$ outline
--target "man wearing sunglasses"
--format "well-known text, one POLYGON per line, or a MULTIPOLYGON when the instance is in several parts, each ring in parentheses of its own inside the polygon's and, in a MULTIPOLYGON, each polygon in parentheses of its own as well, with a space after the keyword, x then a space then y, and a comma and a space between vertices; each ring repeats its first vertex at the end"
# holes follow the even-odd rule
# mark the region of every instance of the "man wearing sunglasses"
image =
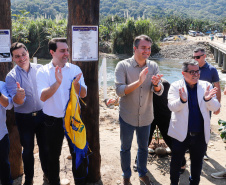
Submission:
POLYGON ((168 135, 172 137, 172 155, 170 167, 170 173, 171 185, 178 185, 180 175, 179 171, 180 171, 182 161, 185 153, 187 149, 189 149, 191 164, 191 174, 189 178, 190 185, 197 185, 199 184, 202 167, 202 162, 204 155, 206 151, 207 145, 210 138, 210 118, 209 111, 216 111, 220 108, 220 104, 215 96, 218 90, 215 86, 214 89, 209 82, 205 81, 199 80, 200 76, 200 72, 198 62, 190 60, 183 63, 182 70, 182 74, 184 78, 171 84, 168 94, 168 108, 172 111, 168 135))
MULTIPOLYGON (((200 74, 200 80, 202 80, 207 81, 213 85, 213 87, 217 87, 218 89, 217 93, 216 95, 219 102, 221 102, 221 93, 219 80, 219 76, 217 71, 215 67, 210 64, 206 62, 206 58, 205 49, 203 48, 196 48, 193 52, 193 58, 197 61, 199 65, 199 69, 201 73, 200 74)), ((205 152, 204 160, 208 160, 209 158, 205 152)), ((220 110, 219 108, 218 110, 214 112, 215 115, 219 114, 220 110)))
MULTIPOLYGON (((219 89, 216 95, 219 102, 221 102, 221 93, 220 89, 219 76, 217 71, 216 68, 207 62, 206 59, 205 49, 201 48, 196 48, 193 52, 193 58, 197 61, 199 65, 200 75, 200 80, 208 81, 210 83, 215 87, 217 87, 219 89)), ((219 114, 220 110, 220 109, 216 111, 215 110, 214 114, 219 114)))

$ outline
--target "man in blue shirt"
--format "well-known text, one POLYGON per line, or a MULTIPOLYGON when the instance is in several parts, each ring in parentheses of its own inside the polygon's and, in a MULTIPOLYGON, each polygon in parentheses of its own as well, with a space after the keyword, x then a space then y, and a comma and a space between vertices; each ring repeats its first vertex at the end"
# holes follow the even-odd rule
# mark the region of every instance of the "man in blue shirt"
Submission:
MULTIPOLYGON (((204 48, 196 48, 193 52, 193 58, 197 61, 199 65, 200 75, 200 80, 202 80, 207 81, 213 85, 213 87, 217 87, 219 89, 216 95, 219 102, 221 102, 221 90, 219 80, 220 80, 219 77, 218 73, 215 67, 210 64, 206 61, 206 57, 205 50, 204 48)), ((220 110, 220 109, 216 111, 215 110, 214 114, 219 114, 220 110)))
MULTIPOLYGON (((200 80, 202 80, 207 81, 213 85, 213 87, 217 87, 218 89, 217 93, 216 95, 219 102, 221 102, 221 93, 219 80, 219 76, 217 71, 215 67, 210 64, 206 62, 206 58, 205 49, 203 48, 196 48, 193 52, 193 58, 197 61, 199 65, 200 75, 200 80)), ((220 110, 219 108, 218 110, 214 112, 215 115, 219 114, 220 110)), ((209 159, 206 153, 205 154, 204 159, 207 160, 209 159)))
POLYGON ((2 185, 12 185, 13 183, 13 181, 11 177, 9 161, 8 159, 10 147, 9 146, 9 140, 8 131, 6 125, 6 110, 7 110, 11 109, 13 105, 12 104, 11 98, 9 96, 6 90, 5 83, 1 81, 0 82, 0 178, 2 185))
POLYGON ((29 62, 29 54, 27 49, 25 45, 17 42, 12 44, 10 51, 12 56, 12 60, 17 64, 6 76, 6 87, 13 101, 16 122, 19 132, 21 145, 23 146, 23 151, 22 156, 24 165, 25 181, 24 185, 29 185, 33 184, 34 170, 34 157, 33 153, 34 147, 34 137, 36 134, 37 142, 39 149, 39 155, 43 172, 44 172, 44 179, 48 178, 47 159, 47 147, 45 139, 44 120, 44 115, 42 111, 43 105, 38 96, 36 81, 36 74, 37 70, 41 67, 41 65, 32 63, 29 62))
POLYGON ((202 162, 207 146, 208 142, 210 138, 210 118, 209 111, 217 111, 220 107, 220 103, 215 97, 218 90, 216 87, 212 88, 212 85, 208 82, 199 80, 200 74, 198 63, 195 61, 187 61, 183 63, 182 72, 184 79, 175 82, 171 84, 168 95, 168 105, 170 110, 172 111, 168 135, 172 137, 172 155, 170 167, 170 177, 172 185, 178 185, 180 175, 179 171, 180 171, 182 161, 185 153, 187 149, 189 149, 191 164, 191 168, 190 185, 197 185, 199 184, 202 167, 202 162))

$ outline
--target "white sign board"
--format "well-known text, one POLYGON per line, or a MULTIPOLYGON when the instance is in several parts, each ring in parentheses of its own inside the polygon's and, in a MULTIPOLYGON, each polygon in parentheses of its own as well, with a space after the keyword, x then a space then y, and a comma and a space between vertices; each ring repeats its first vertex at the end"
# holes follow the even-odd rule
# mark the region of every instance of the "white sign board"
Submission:
POLYGON ((72 26, 72 61, 97 61, 98 59, 98 26, 72 26))
POLYGON ((10 35, 10 30, 8 29, 0 29, 0 62, 10 62, 12 61, 10 53, 11 42, 10 35))

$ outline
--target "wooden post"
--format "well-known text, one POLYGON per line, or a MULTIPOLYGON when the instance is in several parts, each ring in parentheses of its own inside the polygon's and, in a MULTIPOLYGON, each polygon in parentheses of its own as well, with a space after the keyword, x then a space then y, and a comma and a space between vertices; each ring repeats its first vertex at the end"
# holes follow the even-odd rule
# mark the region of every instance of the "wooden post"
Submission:
MULTIPOLYGON (((10 151, 9 158, 11 169, 12 178, 14 179, 23 174, 22 157, 22 149, 20 143, 19 134, 15 122, 14 113, 12 109, 11 111, 7 111, 7 125, 9 133, 10 143, 10 151)), ((1 0, 0 3, 0 29, 9 29, 11 33, 11 4, 10 0, 1 0)), ((8 72, 12 69, 14 63, 10 62, 1 62, 0 65, 0 80, 5 82, 5 78, 8 72)))
MULTIPOLYGON (((84 100, 88 106, 82 106, 82 120, 86 126, 87 132, 87 139, 89 143, 91 149, 93 153, 90 157, 89 170, 88 179, 87 177, 88 182, 93 183, 99 181, 101 177, 100 174, 100 168, 101 160, 100 153, 99 130, 99 99, 98 76, 98 61, 92 61, 88 62, 72 62, 73 63, 78 65, 81 69, 84 75, 85 82, 88 88, 87 92, 87 96, 84 100)), ((72 52, 72 25, 99 25, 99 4, 100 0, 88 0, 84 1, 78 0, 68 0, 68 41, 70 56, 70 61, 71 63, 72 52)))

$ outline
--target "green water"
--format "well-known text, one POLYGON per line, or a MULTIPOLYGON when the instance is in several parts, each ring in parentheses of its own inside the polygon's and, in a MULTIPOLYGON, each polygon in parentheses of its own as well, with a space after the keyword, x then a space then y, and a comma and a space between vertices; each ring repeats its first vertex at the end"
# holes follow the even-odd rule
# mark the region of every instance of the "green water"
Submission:
MULTIPOLYGON (((178 80, 182 78, 181 69, 182 63, 186 60, 182 59, 160 59, 156 60, 153 60, 158 63, 160 71, 160 74, 163 74, 165 79, 171 83, 178 80)), ((110 86, 114 86, 114 71, 116 66, 119 61, 120 60, 114 59, 107 59, 107 85, 110 86)), ((221 70, 214 61, 210 61, 210 59, 207 61, 209 62, 217 68, 220 79, 221 90, 223 91, 226 84, 226 74, 221 73, 221 70)), ((43 65, 48 63, 52 60, 48 59, 38 59, 38 63, 43 65)), ((99 61, 99 68, 102 62, 102 58, 100 58, 99 61)))

